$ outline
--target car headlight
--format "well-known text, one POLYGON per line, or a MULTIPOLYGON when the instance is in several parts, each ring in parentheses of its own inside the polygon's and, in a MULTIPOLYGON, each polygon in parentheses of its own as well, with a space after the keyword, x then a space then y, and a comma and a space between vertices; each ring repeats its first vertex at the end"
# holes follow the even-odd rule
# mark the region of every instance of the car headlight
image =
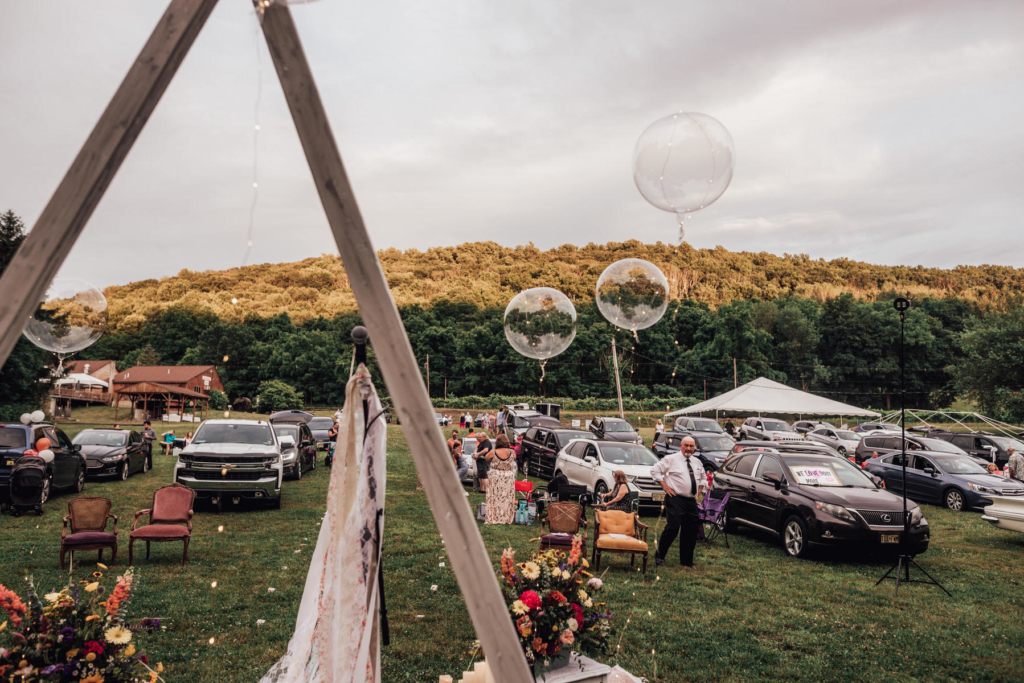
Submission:
POLYGON ((853 522, 856 521, 852 514, 847 509, 842 506, 819 502, 816 502, 816 507, 826 513, 838 518, 853 522))
POLYGON ((715 457, 714 459, 716 463, 720 463, 725 461, 727 459, 724 457, 715 457))
POLYGON ((911 525, 915 526, 919 524, 923 518, 923 513, 920 507, 915 507, 911 512, 911 525))
POLYGON ((107 457, 103 457, 101 460, 106 463, 115 462, 120 459, 120 456, 109 456, 107 457))
POLYGON ((995 489, 970 482, 968 482, 969 487, 973 490, 981 493, 998 494, 998 493, 995 489))
POLYGON ((287 454, 284 454, 282 457, 283 460, 286 461, 294 460, 296 457, 296 451, 295 453, 294 451, 287 454))

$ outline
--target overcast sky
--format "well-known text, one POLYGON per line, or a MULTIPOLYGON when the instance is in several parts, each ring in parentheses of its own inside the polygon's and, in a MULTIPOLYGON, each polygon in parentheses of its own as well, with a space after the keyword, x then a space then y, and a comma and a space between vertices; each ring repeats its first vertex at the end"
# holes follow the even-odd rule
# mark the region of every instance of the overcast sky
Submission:
MULTIPOLYGON (((733 183, 717 203, 692 216, 686 240, 696 246, 942 266, 991 263, 1019 265, 1024 242, 1024 1, 804 2, 451 1, 413 2, 322 0, 292 9, 375 247, 421 248, 481 240, 543 247, 634 239, 675 243, 675 217, 646 203, 632 183, 631 156, 636 139, 651 122, 676 110, 702 112, 719 119, 733 136, 737 157, 733 183)), ((239 266, 244 257, 252 196, 253 146, 259 58, 263 67, 254 245, 248 263, 294 261, 336 250, 249 0, 221 0, 61 271, 104 286, 179 272, 239 266)), ((33 224, 165 8, 159 0, 5 0, 0 27, 0 203, 33 224)))

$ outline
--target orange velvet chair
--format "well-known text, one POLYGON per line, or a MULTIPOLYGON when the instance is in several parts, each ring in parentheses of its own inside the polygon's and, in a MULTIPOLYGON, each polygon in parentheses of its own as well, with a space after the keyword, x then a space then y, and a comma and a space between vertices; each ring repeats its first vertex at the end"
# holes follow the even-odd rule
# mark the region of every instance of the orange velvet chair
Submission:
POLYGON ((96 497, 76 498, 68 503, 68 516, 63 518, 60 554, 60 569, 65 569, 65 554, 70 552, 73 560, 75 551, 98 550, 98 561, 102 562, 103 550, 109 548, 112 552, 110 563, 116 562, 117 548, 117 516, 110 514, 112 504, 109 499, 96 497), (112 517, 114 521, 113 534, 106 531, 107 522, 112 517), (69 523, 71 532, 68 534, 69 523))
POLYGON ((602 553, 627 553, 631 555, 630 563, 633 567, 636 555, 643 555, 643 571, 646 575, 648 555, 648 546, 646 539, 648 526, 641 523, 637 514, 614 510, 595 510, 595 537, 592 561, 595 573, 599 570, 602 553))
POLYGON ((192 530, 193 505, 195 497, 195 491, 178 483, 174 483, 154 491, 152 507, 136 513, 129 539, 129 565, 133 564, 133 544, 136 539, 146 541, 146 558, 149 559, 151 542, 183 541, 182 567, 186 565, 188 548, 192 530), (138 527, 140 518, 148 513, 151 523, 138 527))

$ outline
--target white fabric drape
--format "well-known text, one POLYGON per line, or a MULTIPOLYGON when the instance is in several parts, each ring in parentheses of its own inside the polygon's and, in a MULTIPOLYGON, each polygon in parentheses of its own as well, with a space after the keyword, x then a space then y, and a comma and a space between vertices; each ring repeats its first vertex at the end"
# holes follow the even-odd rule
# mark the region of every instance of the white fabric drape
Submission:
POLYGON ((327 509, 310 565, 298 614, 295 631, 286 653, 263 678, 261 683, 363 683, 380 681, 379 604, 377 573, 380 560, 378 534, 383 528, 386 444, 386 425, 381 413, 381 404, 366 367, 361 363, 347 384, 345 407, 339 428, 327 499, 327 509), (365 413, 372 422, 364 432, 364 399, 366 404, 365 413))

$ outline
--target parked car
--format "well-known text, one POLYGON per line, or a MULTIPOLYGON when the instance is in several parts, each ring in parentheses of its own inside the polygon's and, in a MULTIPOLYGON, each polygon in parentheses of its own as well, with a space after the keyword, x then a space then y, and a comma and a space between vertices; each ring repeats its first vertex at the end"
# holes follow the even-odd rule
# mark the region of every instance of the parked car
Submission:
POLYGON ((789 424, 781 420, 767 418, 753 417, 747 419, 740 428, 742 440, 775 441, 785 441, 802 440, 802 435, 797 433, 789 424))
MULTIPOLYGON (((785 552, 792 557, 803 557, 815 546, 853 546, 873 550, 899 550, 904 527, 902 498, 882 488, 867 474, 846 459, 820 455, 763 451, 741 451, 729 459, 713 478, 713 489, 727 491, 730 496, 721 524, 728 528, 740 525, 766 532, 781 540, 785 552)), ((910 552, 916 555, 926 551, 929 543, 929 526, 919 505, 908 502, 908 512, 911 516, 909 537, 905 540, 910 552)))
POLYGON ((625 474, 630 484, 639 490, 639 504, 661 504, 665 496, 663 489, 650 475, 650 468, 659 461, 650 450, 640 444, 582 439, 574 439, 560 451, 555 466, 555 476, 560 473, 565 475, 570 484, 583 485, 598 498, 614 486, 614 472, 619 469, 625 474))
POLYGON ((746 451, 771 452, 796 454, 819 455, 843 459, 839 453, 826 444, 808 441, 784 441, 780 442, 766 441, 753 441, 745 440, 736 443, 733 447, 732 454, 746 451))
POLYGON ((513 406, 509 406, 502 431, 509 438, 510 443, 514 443, 516 437, 524 434, 532 427, 546 427, 554 429, 561 427, 560 421, 556 418, 541 413, 528 407, 524 404, 518 404, 513 406))
POLYGON ((311 471, 316 469, 318 447, 308 424, 298 417, 291 417, 286 416, 276 419, 272 415, 270 420, 275 434, 280 445, 284 475, 299 480, 305 471, 311 471))
POLYGON ((930 437, 948 442, 964 451, 977 461, 994 462, 1002 469, 1007 463, 1009 459, 1009 455, 1006 449, 1011 446, 1024 455, 1024 443, 1016 439, 1007 437, 981 433, 963 433, 932 431, 930 437))
POLYGON ((873 422, 868 422, 866 423, 862 423, 854 427, 852 431, 862 434, 875 431, 894 432, 898 433, 902 431, 901 426, 889 423, 873 422))
POLYGON ((330 440, 328 437, 329 432, 334 423, 333 417, 313 417, 307 423, 318 450, 323 449, 327 450, 330 440))
POLYGON ((660 459, 671 453, 680 451, 683 438, 689 437, 694 439, 696 448, 694 455, 700 459, 706 471, 714 472, 728 459, 735 442, 724 433, 702 432, 688 432, 673 431, 661 433, 657 436, 652 446, 652 452, 660 459))
POLYGON ((473 426, 477 428, 485 428, 488 422, 489 414, 487 413, 478 413, 474 420, 473 426))
POLYGON ((269 422, 232 419, 205 420, 199 427, 191 444, 183 449, 174 468, 173 480, 194 490, 198 498, 207 499, 220 507, 226 498, 235 503, 248 499, 267 503, 275 509, 280 509, 282 497, 283 462, 280 444, 269 422))
POLYGON ((40 438, 50 439, 53 456, 44 458, 47 464, 47 478, 44 485, 43 504, 56 490, 65 489, 78 493, 84 489, 87 466, 85 458, 62 430, 49 423, 39 422, 26 425, 18 423, 0 423, 0 502, 6 505, 8 500, 11 471, 17 459, 23 456, 26 450, 33 449, 40 438))
POLYGON ((123 481, 136 472, 146 473, 152 468, 152 456, 148 451, 139 433, 133 430, 121 429, 85 429, 77 434, 71 442, 78 446, 87 463, 86 475, 94 477, 114 476, 123 481))
POLYGON ((709 418, 677 417, 673 426, 673 431, 680 432, 695 432, 718 433, 724 433, 724 430, 716 420, 709 418))
POLYGON ((794 430, 798 433, 802 434, 806 434, 820 428, 835 428, 833 424, 827 422, 802 420, 796 422, 792 425, 794 430))
MULTIPOLYGON (((467 472, 462 479, 462 483, 471 485, 476 472, 476 460, 472 457, 475 452, 478 445, 478 440, 474 437, 463 437, 463 455, 466 459, 468 466, 467 472)), ((488 439, 492 450, 495 446, 495 439, 488 439)))
MULTIPOLYGON (((903 448, 900 434, 880 433, 876 433, 864 435, 855 452, 855 460, 859 464, 866 460, 871 459, 872 453, 877 452, 879 456, 894 452, 900 452, 903 448)), ((960 455, 968 455, 965 451, 950 443, 940 439, 907 435, 906 451, 928 451, 960 455)), ((986 461, 979 460, 980 464, 984 465, 986 461)))
POLYGON ((597 437, 586 431, 574 428, 553 428, 546 426, 529 427, 523 436, 522 449, 522 460, 524 464, 524 470, 526 474, 548 480, 553 477, 557 457, 560 451, 573 439, 585 439, 596 440, 597 437))
MULTIPOLYGON (((917 452, 907 454, 906 485, 907 497, 915 501, 942 505, 951 510, 980 510, 991 503, 992 496, 1024 496, 1024 484, 1000 475, 989 474, 986 469, 967 456, 947 453, 917 452)), ((866 470, 883 478, 888 491, 903 493, 902 453, 893 453, 867 462, 864 466, 866 470)))
POLYGON ((621 418, 596 416, 591 423, 589 429, 599 440, 604 440, 639 444, 643 443, 642 439, 629 422, 621 418))
POLYGON ((825 444, 836 450, 841 455, 845 456, 852 455, 856 450, 860 443, 861 435, 853 431, 840 429, 830 426, 817 428, 805 434, 805 439, 825 444))

